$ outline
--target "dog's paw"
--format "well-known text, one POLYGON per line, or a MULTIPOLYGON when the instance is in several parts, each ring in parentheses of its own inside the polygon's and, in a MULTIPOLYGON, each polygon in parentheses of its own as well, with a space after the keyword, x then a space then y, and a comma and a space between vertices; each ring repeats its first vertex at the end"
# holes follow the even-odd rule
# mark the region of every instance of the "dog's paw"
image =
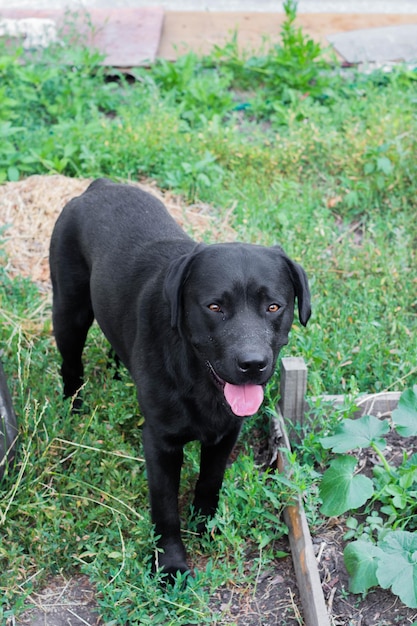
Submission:
POLYGON ((70 395, 64 392, 63 398, 66 403, 67 401, 72 415, 79 415, 88 412, 88 406, 86 406, 82 395, 80 391, 75 392, 77 393, 70 395))
POLYGON ((160 584, 164 587, 178 584, 182 587, 186 587, 189 577, 193 577, 193 574, 187 563, 181 563, 161 564, 161 559, 159 558, 154 564, 153 568, 154 574, 159 574, 160 578, 160 584))
POLYGON ((83 413, 84 411, 88 411, 88 408, 84 406, 84 404, 83 399, 77 396, 72 399, 71 400, 71 413, 74 415, 79 415, 83 413))
POLYGON ((208 532, 208 524, 209 518, 199 518, 196 522, 196 526, 195 526, 197 534, 201 537, 207 534, 208 532))
POLYGON ((171 545, 163 551, 156 550, 152 569, 154 574, 161 574, 161 583, 164 585, 179 582, 185 585, 188 577, 192 574, 191 570, 186 561, 185 551, 182 546, 171 545))
POLYGON ((193 577, 193 572, 187 567, 176 567, 172 568, 163 568, 161 574, 161 584, 164 586, 171 585, 179 585, 179 587, 184 588, 187 586, 190 577, 193 577))

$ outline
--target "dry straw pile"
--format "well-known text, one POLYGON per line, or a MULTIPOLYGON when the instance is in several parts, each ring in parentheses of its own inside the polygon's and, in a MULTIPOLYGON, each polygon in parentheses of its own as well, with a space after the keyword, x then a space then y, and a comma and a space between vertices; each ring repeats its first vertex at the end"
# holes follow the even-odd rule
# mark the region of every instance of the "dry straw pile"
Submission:
MULTIPOLYGON (((7 269, 10 275, 22 275, 30 278, 46 291, 50 288, 48 257, 49 242, 54 224, 65 203, 85 190, 91 181, 87 179, 76 179, 59 175, 39 176, 35 175, 18 182, 10 182, 0 185, 0 225, 6 227, 1 236, 4 241, 7 269)), ((138 185, 161 200, 176 220, 196 239, 200 239, 204 234, 208 234, 211 240, 225 239, 234 240, 234 234, 228 223, 216 223, 208 205, 198 204, 187 206, 181 197, 159 190, 154 182, 147 181, 138 185)))

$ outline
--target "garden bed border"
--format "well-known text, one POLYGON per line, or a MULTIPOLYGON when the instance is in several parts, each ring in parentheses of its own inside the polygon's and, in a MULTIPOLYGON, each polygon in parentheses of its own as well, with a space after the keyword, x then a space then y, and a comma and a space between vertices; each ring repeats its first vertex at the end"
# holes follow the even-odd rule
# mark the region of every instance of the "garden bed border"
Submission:
MULTIPOLYGON (((330 621, 323 593, 317 562, 305 513, 300 496, 292 504, 284 509, 283 518, 288 527, 289 537, 293 563, 302 605, 305 626, 330 626, 330 621)), ((290 473, 286 451, 292 450, 285 425, 288 421, 295 425, 303 425, 305 414, 310 410, 306 400, 307 378, 307 367, 303 357, 283 357, 281 363, 280 400, 277 407, 277 416, 271 419, 270 430, 270 450, 272 454, 272 461, 281 473, 290 473)), ((391 413, 396 407, 401 394, 397 392, 384 392, 373 394, 364 394, 356 400, 357 411, 353 414, 355 418, 371 413, 380 417, 391 413)), ((345 395, 324 395, 319 397, 336 407, 342 405, 345 400, 345 395)))

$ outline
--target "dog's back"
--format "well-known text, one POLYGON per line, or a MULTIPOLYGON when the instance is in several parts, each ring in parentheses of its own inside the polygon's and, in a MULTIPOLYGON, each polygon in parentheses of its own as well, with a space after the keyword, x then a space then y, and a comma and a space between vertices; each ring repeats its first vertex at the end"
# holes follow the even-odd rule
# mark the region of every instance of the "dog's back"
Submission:
MULTIPOLYGON (((81 347, 73 349, 70 337, 79 337, 80 347, 84 342, 88 329, 95 318, 125 364, 129 367, 129 343, 132 339, 133 328, 126 335, 121 331, 124 324, 135 315, 134 309, 140 308, 141 293, 149 282, 154 281, 172 259, 187 252, 194 247, 195 243, 172 218, 163 204, 155 197, 137 187, 117 184, 104 178, 93 181, 83 194, 71 200, 64 208, 57 221, 52 235, 50 249, 50 266, 53 289, 53 320, 56 339, 61 352, 72 355, 80 352, 81 347)), ((66 390, 66 395, 72 395, 82 379, 80 363, 77 357, 75 382, 66 390)))
POLYGON ((51 242, 51 256, 53 261, 56 246, 69 246, 71 254, 74 255, 74 245, 79 246, 87 262, 90 257, 106 256, 110 249, 129 253, 129 248, 137 248, 157 241, 185 239, 191 241, 171 216, 161 201, 138 187, 114 183, 104 178, 93 181, 83 194, 71 200, 64 208, 56 223, 51 242))

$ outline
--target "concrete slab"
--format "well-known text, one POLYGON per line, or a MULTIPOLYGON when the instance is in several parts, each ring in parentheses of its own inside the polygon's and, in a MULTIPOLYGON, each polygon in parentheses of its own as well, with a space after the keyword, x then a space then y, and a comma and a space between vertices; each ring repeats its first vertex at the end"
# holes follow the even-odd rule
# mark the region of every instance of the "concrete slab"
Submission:
POLYGON ((343 58, 350 63, 367 62, 383 62, 394 61, 417 62, 417 18, 414 24, 391 26, 383 28, 364 29, 334 34, 327 37, 329 41, 343 58))
POLYGON ((106 56, 102 64, 121 68, 137 66, 147 62, 152 62, 156 57, 161 35, 164 16, 164 10, 159 7, 129 7, 116 9, 104 8, 89 8, 87 12, 83 10, 67 15, 64 10, 36 9, 0 9, 0 19, 24 20, 28 18, 48 19, 54 21, 58 33, 73 34, 82 37, 86 44, 98 50, 106 56))

